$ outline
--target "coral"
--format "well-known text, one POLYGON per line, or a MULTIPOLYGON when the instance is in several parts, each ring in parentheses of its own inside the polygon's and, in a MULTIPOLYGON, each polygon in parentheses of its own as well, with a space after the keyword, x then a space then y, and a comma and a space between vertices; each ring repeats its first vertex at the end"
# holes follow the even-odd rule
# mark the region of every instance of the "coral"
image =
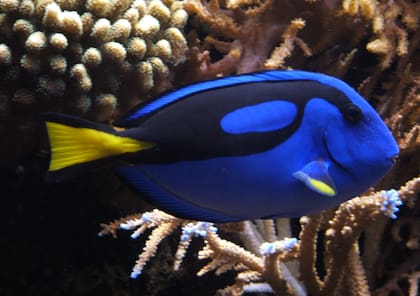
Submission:
MULTIPOLYGON (((84 4, 80 1, 39 1, 35 3, 32 10, 24 9, 25 13, 21 12, 18 2, 3 0, 0 4, 2 15, 2 33, 9 38, 2 39, 3 64, 10 64, 10 58, 6 56, 13 54, 13 61, 18 62, 25 56, 25 61, 36 61, 40 66, 39 72, 64 80, 66 84, 65 103, 71 105, 71 98, 85 94, 93 100, 108 88, 106 82, 116 80, 120 81, 119 85, 113 90, 122 105, 127 104, 131 105, 137 102, 132 93, 138 98, 146 98, 151 86, 146 87, 147 92, 142 92, 142 80, 132 81, 131 77, 136 76, 136 66, 140 61, 148 62, 150 58, 159 58, 168 67, 172 68, 184 62, 186 57, 186 42, 181 31, 185 24, 187 16, 181 5, 176 1, 166 1, 165 4, 160 1, 88 1, 84 4), (144 43, 142 50, 132 50, 134 44, 144 43), (75 90, 72 86, 84 85, 75 90), (92 86, 86 85, 90 79, 92 86), (57 59, 57 52, 62 54, 57 59), (129 92, 123 87, 130 87, 129 92), (15 37, 21 37, 18 42, 15 37)), ((157 76, 149 79, 153 81, 153 86, 160 90, 158 71, 153 71, 148 74, 157 76)), ((28 65, 25 69, 35 68, 28 65)), ((23 1, 21 6, 28 3, 23 1)), ((30 77, 35 81, 37 77, 30 77)))
POLYGON ((209 31, 203 42, 199 41, 200 27, 189 33, 190 53, 191 59, 189 63, 193 77, 202 77, 206 78, 234 73, 242 73, 251 72, 262 68, 266 64, 268 68, 283 67, 283 60, 291 55, 295 43, 304 50, 305 55, 311 55, 310 50, 302 40, 296 37, 297 32, 305 26, 305 22, 297 18, 293 20, 285 12, 290 5, 282 1, 248 1, 244 3, 240 1, 228 1, 223 8, 222 1, 214 0, 208 2, 189 0, 184 5, 185 10, 190 14, 195 15, 199 22, 209 27, 209 31), (209 48, 214 48, 222 58, 213 63, 210 53, 209 48), (273 47, 279 44, 283 37, 283 44, 271 53, 273 47), (265 61, 272 55, 271 60, 265 61), (252 7, 242 9, 243 6, 252 7), (285 30, 285 26, 290 27, 285 30))
MULTIPOLYGON (((285 262, 296 258, 299 250, 299 246, 296 239, 287 238, 271 243, 267 242, 261 245, 260 255, 255 254, 233 243, 223 239, 217 234, 218 229, 212 223, 191 221, 177 218, 158 210, 154 210, 151 212, 147 212, 136 218, 129 217, 107 225, 103 225, 104 229, 100 232, 101 236, 107 234, 115 234, 118 227, 128 230, 134 230, 131 238, 136 238, 150 228, 154 228, 148 240, 133 269, 131 276, 134 278, 141 274, 146 264, 156 253, 157 248, 161 241, 178 227, 182 227, 182 232, 174 263, 174 269, 178 270, 189 246, 193 237, 202 237, 205 241, 205 245, 199 253, 199 259, 212 259, 196 275, 201 276, 213 270, 220 274, 234 268, 238 271, 237 282, 225 290, 240 291, 250 282, 263 280, 268 281, 279 290, 287 291, 287 286, 283 279, 275 276, 280 272, 277 268, 277 263, 280 259, 285 262)), ((244 231, 242 223, 237 223, 237 229, 244 231)))
MULTIPOLYGON (((157 210, 125 217, 104 226, 101 234, 116 236, 120 228, 134 230, 133 237, 148 238, 131 275, 139 280, 129 282, 125 261, 114 286, 130 293, 135 285, 144 295, 147 284, 156 295, 158 281, 179 282, 177 287, 203 283, 210 292, 214 286, 221 287, 220 294, 237 295, 254 292, 305 295, 417 295, 420 269, 419 229, 420 97, 420 35, 418 20, 420 5, 418 1, 332 0, 325 1, 247 0, 86 0, 0 0, 0 134, 7 145, 1 145, 0 167, 9 161, 17 177, 9 185, 15 193, 24 191, 29 180, 35 178, 39 184, 46 163, 45 136, 40 132, 38 115, 39 111, 63 111, 106 122, 137 103, 168 89, 198 80, 268 68, 301 69, 327 73, 343 79, 359 91, 379 113, 397 139, 401 153, 393 170, 374 188, 334 209, 309 217, 221 224, 182 220, 157 210), (175 272, 171 274, 166 263, 171 254, 175 272), (217 280, 226 277, 232 281, 219 284, 217 280), (199 246, 198 263, 193 255, 199 246), (201 275, 199 282, 190 274, 201 275)), ((106 196, 107 206, 104 217, 110 208, 119 212, 144 211, 138 197, 127 193, 103 193, 113 184, 96 175, 99 186, 92 186, 90 178, 80 178, 88 184, 83 188, 80 180, 70 184, 71 190, 62 194, 54 184, 52 190, 42 190, 32 184, 37 198, 14 196, 17 211, 7 209, 8 226, 23 220, 21 231, 39 218, 36 228, 51 227, 51 214, 59 221, 76 221, 58 233, 65 237, 70 229, 91 233, 93 222, 79 209, 95 209, 95 218, 103 216, 97 201, 106 196), (71 207, 56 209, 57 195, 68 197, 71 207), (72 196, 81 196, 85 193, 75 205, 72 196), (49 199, 45 199, 45 191, 52 192, 49 199)), ((21 256, 11 256, 3 274, 19 280, 13 288, 28 282, 26 254, 51 246, 51 237, 56 237, 56 227, 48 239, 34 237, 37 247, 28 252, 21 240, 12 241, 15 235, 12 227, 6 227, 12 235, 6 246, 21 256)), ((70 248, 60 250, 56 256, 41 257, 40 262, 51 275, 56 263, 47 262, 59 257, 58 262, 70 265, 61 254, 70 248)), ((102 284, 112 282, 112 272, 99 272, 102 284)), ((102 242, 104 247, 124 249, 120 240, 112 243, 102 242)), ((54 285, 68 286, 71 280, 54 277, 54 285)), ((108 262, 114 257, 128 259, 113 248, 108 262)), ((71 237, 87 256, 85 245, 71 237)), ((47 290, 44 280, 38 286, 47 290)))
POLYGON ((408 36, 409 32, 415 32, 418 27, 418 15, 420 11, 420 6, 418 3, 411 6, 407 3, 403 1, 397 1, 391 5, 384 1, 362 0, 343 0, 342 3, 343 12, 352 16, 359 15, 370 22, 374 35, 366 46, 367 50, 374 53, 382 56, 380 64, 382 68, 387 68, 396 56, 405 56, 408 52, 408 36))
POLYGON ((182 231, 177 251, 174 256, 174 269, 179 270, 193 238, 200 237, 205 243, 197 258, 209 260, 196 275, 202 276, 213 270, 217 276, 231 269, 236 272, 235 282, 219 291, 221 295, 239 295, 250 292, 273 292, 282 295, 389 295, 393 291, 402 295, 417 295, 420 268, 418 215, 420 210, 418 201, 420 180, 418 164, 420 160, 420 75, 418 51, 420 38, 418 23, 419 4, 411 1, 307 1, 303 2, 250 0, 208 1, 189 0, 183 5, 191 20, 191 29, 188 35, 190 59, 184 67, 183 79, 188 82, 232 74, 271 68, 302 68, 329 73, 347 80, 358 89, 378 111, 390 128, 400 147, 400 157, 394 169, 373 189, 344 203, 335 209, 300 219, 298 239, 293 238, 290 228, 294 221, 286 219, 259 221, 247 221, 226 225, 178 219, 157 210, 137 215, 136 219, 128 218, 107 226, 100 234, 116 234, 117 228, 133 230, 136 236, 151 227, 153 231, 133 270, 135 276, 145 271, 146 264, 155 254, 166 235, 181 227, 182 231), (403 209, 397 218, 399 207, 403 209))
POLYGON ((315 56, 319 67, 337 76, 342 76, 345 71, 338 71, 329 60, 338 58, 333 55, 333 47, 345 49, 339 58, 348 65, 350 61, 345 58, 354 57, 356 46, 380 56, 378 67, 382 70, 388 68, 397 57, 410 58, 418 41, 418 17, 420 5, 409 1, 398 1, 394 2, 366 0, 320 1, 293 2, 289 1, 258 0, 254 1, 243 0, 229 1, 213 0, 209 1, 187 0, 184 6, 186 11, 195 19, 197 24, 189 34, 190 53, 191 59, 188 64, 193 74, 185 79, 192 80, 191 76, 207 78, 235 73, 249 72, 266 68, 286 68, 285 59, 293 60, 293 64, 301 66, 306 62, 302 57, 315 56), (303 56, 294 50, 297 45, 301 50, 303 56))
MULTIPOLYGON (((173 69, 185 62, 188 50, 183 31, 188 17, 179 1, 106 0, 77 1, 63 0, 20 1, 0 0, 0 67, 2 73, 8 73, 1 76, 0 91, 9 105, 18 121, 9 126, 10 129, 19 128, 19 125, 37 125, 33 120, 38 111, 59 111, 89 117, 96 120, 109 121, 129 108, 157 93, 172 87, 173 69), (14 92, 21 92, 21 88, 33 92, 33 103, 32 115, 15 108, 14 92), (98 103, 104 95, 113 96, 116 100, 112 111, 98 103), (85 103, 79 104, 82 96, 85 103)), ((17 149, 34 149, 30 146, 17 149)))
POLYGON ((237 272, 235 283, 225 288, 221 292, 231 295, 241 295, 245 291, 249 292, 258 290, 273 291, 279 295, 305 295, 306 291, 313 295, 335 295, 337 291, 346 287, 351 287, 352 295, 369 295, 369 287, 359 253, 358 237, 370 223, 385 217, 396 219, 396 214, 403 202, 420 192, 420 176, 409 182, 398 190, 380 191, 352 199, 342 204, 333 214, 332 218, 322 214, 300 218, 301 231, 298 239, 287 237, 290 233, 285 226, 284 219, 279 219, 276 225, 273 220, 236 222, 227 225, 179 219, 158 210, 120 219, 112 223, 102 225, 101 236, 111 234, 115 237, 118 228, 133 231, 131 238, 136 239, 148 229, 153 229, 131 273, 131 277, 135 278, 142 273, 148 261, 156 254, 159 244, 180 226, 182 231, 177 251, 174 257, 174 269, 178 271, 194 236, 202 238, 206 244, 198 254, 198 259, 209 259, 206 265, 198 271, 197 276, 201 276, 213 270, 217 276, 231 269, 237 272), (316 244, 321 233, 325 236, 324 245, 325 277, 321 280, 316 264, 317 252, 316 244), (243 245, 236 244, 221 237, 225 233, 230 231, 238 232, 243 245), (299 270, 293 265, 293 261, 297 261, 299 270))
POLYGON ((306 43, 302 39, 297 37, 297 32, 305 26, 305 21, 301 19, 294 19, 288 27, 283 34, 284 41, 280 46, 275 48, 271 54, 270 58, 266 60, 264 64, 264 68, 271 69, 284 68, 285 59, 291 55, 294 48, 294 43, 296 43, 302 50, 305 56, 311 56, 311 51, 306 43))

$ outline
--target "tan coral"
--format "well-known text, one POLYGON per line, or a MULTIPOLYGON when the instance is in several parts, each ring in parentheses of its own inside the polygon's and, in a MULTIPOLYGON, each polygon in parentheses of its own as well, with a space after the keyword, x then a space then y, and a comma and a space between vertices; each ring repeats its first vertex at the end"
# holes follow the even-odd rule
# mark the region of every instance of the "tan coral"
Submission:
POLYGON ((65 10, 78 10, 83 5, 85 1, 81 0, 56 0, 57 3, 65 10))
POLYGON ((87 95, 86 94, 82 94, 75 98, 75 102, 72 107, 72 109, 71 111, 78 115, 82 116, 85 115, 90 111, 92 103, 92 99, 87 95))
POLYGON ((104 44, 101 51, 103 52, 104 56, 108 58, 113 61, 121 63, 126 57, 127 52, 125 48, 122 44, 117 42, 112 41, 104 44))
POLYGON ((138 78, 138 84, 142 86, 143 90, 147 92, 148 91, 153 87, 154 83, 153 71, 153 67, 151 63, 149 61, 145 61, 139 63, 135 70, 136 70, 138 78))
POLYGON ((10 48, 5 44, 0 44, 0 64, 7 65, 11 63, 12 58, 12 54, 10 48))
POLYGON ((67 69, 67 61, 65 57, 61 55, 55 55, 51 57, 49 61, 49 66, 52 72, 57 75, 61 75, 65 73, 67 69))
POLYGON ((86 9, 98 17, 105 17, 110 9, 111 4, 109 0, 90 0, 86 1, 86 9))
POLYGON ((83 25, 82 20, 79 14, 75 11, 64 11, 62 14, 62 25, 61 23, 62 30, 70 36, 74 38, 79 38, 82 36, 83 32, 83 25))
POLYGON ((156 33, 160 30, 160 24, 158 20, 152 16, 150 15, 145 15, 138 21, 135 27, 135 34, 138 36, 142 37, 153 38, 156 33))
MULTIPOLYGON (((188 50, 183 30, 188 16, 182 9, 182 4, 175 0, 158 1, 124 0, 105 1, 101 0, 82 1, 78 0, 42 0, 38 1, 22 0, 0 0, 0 32, 3 37, 0 49, 0 62, 5 69, 8 79, 19 80, 20 75, 28 75, 34 77, 25 77, 25 86, 44 97, 49 94, 63 94, 63 100, 59 101, 62 109, 83 114, 90 108, 72 106, 72 97, 76 106, 87 106, 87 100, 77 98, 96 98, 104 93, 116 96, 118 103, 112 112, 104 111, 105 116, 97 115, 102 119, 125 111, 126 106, 132 106, 149 97, 151 92, 158 93, 172 87, 173 75, 172 70, 186 60, 188 50)), ((17 89, 17 83, 5 83, 9 89, 7 93, 14 93, 17 89)))
POLYGON ((128 43, 128 49, 127 47, 128 53, 129 55, 134 58, 135 61, 139 61, 142 60, 145 55, 147 51, 147 47, 146 42, 142 39, 138 37, 133 37, 135 38, 130 39, 128 43))
POLYGON ((53 35, 52 33, 49 39, 49 42, 53 48, 54 49, 58 51, 64 51, 68 46, 68 41, 65 35, 61 33, 54 33, 53 35))
POLYGON ((105 121, 109 118, 110 118, 113 113, 115 110, 117 102, 117 98, 114 95, 110 94, 99 94, 94 100, 93 102, 95 111, 95 120, 100 121, 105 121))
POLYGON ((107 15, 109 17, 112 19, 118 18, 123 12, 127 10, 132 3, 134 1, 128 0, 113 0, 109 8, 107 15))
POLYGON ((97 48, 91 47, 84 52, 82 58, 82 62, 89 67, 96 67, 100 65, 102 61, 102 56, 101 52, 97 48))
POLYGON ((170 28, 165 31, 165 37, 169 42, 171 46, 171 50, 173 54, 171 59, 171 63, 172 63, 176 66, 185 62, 186 60, 186 52, 188 51, 187 44, 186 40, 181 31, 177 28, 172 27, 174 28, 170 28))
POLYGON ((20 14, 24 17, 30 17, 34 14, 35 10, 35 5, 33 1, 29 0, 24 0, 20 2, 19 9, 18 9, 20 14))
POLYGON ((132 28, 134 28, 137 23, 139 19, 140 15, 139 11, 135 8, 132 7, 126 11, 123 16, 123 18, 129 21, 131 25, 132 28))
POLYGON ((19 6, 19 1, 17 0, 1 0, 0 3, 0 11, 3 11, 7 13, 13 12, 17 10, 19 6))
POLYGON ((34 26, 28 21, 24 19, 18 19, 13 25, 13 32, 17 33, 17 34, 22 36, 26 38, 31 34, 34 32, 34 26))
POLYGON ((110 36, 111 39, 117 41, 122 41, 127 40, 131 33, 132 28, 130 23, 128 20, 124 19, 119 19, 121 20, 118 20, 114 23, 112 25, 109 32, 110 36))
POLYGON ((32 53, 38 53, 46 49, 47 47, 47 39, 44 33, 40 31, 36 31, 38 32, 35 32, 30 35, 29 36, 25 42, 25 46, 28 51, 32 53))
POLYGON ((342 5, 344 13, 354 16, 360 14, 362 17, 371 22, 373 30, 376 35, 367 45, 368 50, 381 56, 381 66, 383 69, 388 67, 392 61, 397 56, 405 56, 408 52, 408 32, 415 31, 418 25, 418 12, 420 8, 419 4, 413 4, 412 7, 403 1, 394 3, 391 5, 385 2, 381 2, 370 0, 343 0, 342 5), (400 25, 399 18, 403 18, 403 25, 400 25))
POLYGON ((139 14, 140 17, 143 17, 147 12, 147 4, 145 0, 135 0, 132 4, 132 6, 131 7, 137 10, 139 14))
POLYGON ((66 87, 66 86, 65 82, 61 79, 46 75, 43 75, 38 78, 36 89, 36 92, 40 95, 44 96, 48 98, 53 98, 62 97, 64 94, 66 87))
POLYGON ((165 63, 158 57, 153 57, 149 59, 150 64, 152 65, 154 76, 158 77, 159 78, 164 78, 168 77, 169 73, 169 70, 165 63))
POLYGON ((99 42, 105 42, 109 39, 109 35, 108 35, 111 28, 111 23, 108 19, 104 18, 99 18, 94 24, 91 31, 90 36, 99 42))
POLYGON ((43 26, 47 27, 45 28, 58 29, 62 24, 63 18, 62 11, 60 7, 57 3, 53 2, 52 2, 45 7, 45 12, 42 21, 43 26))
POLYGON ((35 74, 36 74, 40 73, 41 69, 41 65, 40 61, 37 57, 30 54, 26 54, 22 56, 20 60, 20 67, 28 72, 35 74))
POLYGON ((264 64, 264 68, 269 69, 285 68, 284 64, 287 57, 291 56, 296 43, 303 51, 305 56, 311 56, 311 52, 307 44, 301 39, 297 37, 298 31, 305 27, 305 21, 301 19, 293 19, 290 24, 286 30, 283 34, 283 41, 280 46, 275 48, 271 54, 270 58, 266 60, 264 64))
POLYGON ((157 41, 155 45, 154 52, 157 54, 155 55, 167 61, 172 57, 172 51, 170 43, 166 39, 162 39, 158 41, 157 41))
POLYGON ((83 92, 85 93, 89 92, 92 86, 92 82, 90 77, 85 66, 82 64, 77 64, 72 67, 70 71, 70 75, 74 78, 76 82, 76 86, 83 92))
POLYGON ((388 53, 392 48, 392 46, 387 39, 383 38, 379 39, 376 39, 372 41, 369 42, 366 46, 367 49, 372 52, 377 54, 381 54, 383 55, 388 53))
POLYGON ((147 10, 148 14, 149 14, 159 20, 160 23, 168 23, 171 17, 171 12, 170 10, 165 4, 158 0, 152 0, 149 4, 147 10))
POLYGON ((172 26, 179 28, 183 28, 185 25, 188 19, 188 15, 186 11, 182 9, 178 9, 172 14, 171 21, 172 26))

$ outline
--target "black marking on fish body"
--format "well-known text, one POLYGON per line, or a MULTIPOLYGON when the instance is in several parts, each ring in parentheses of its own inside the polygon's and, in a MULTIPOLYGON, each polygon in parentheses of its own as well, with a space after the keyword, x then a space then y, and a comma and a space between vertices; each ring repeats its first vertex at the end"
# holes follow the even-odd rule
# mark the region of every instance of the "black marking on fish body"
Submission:
POLYGON ((266 151, 279 145, 288 139, 299 127, 303 119, 306 104, 313 98, 321 98, 336 106, 342 113, 346 105, 353 104, 344 94, 337 89, 314 81, 304 80, 306 81, 281 81, 249 83, 200 91, 165 106, 149 115, 141 123, 140 127, 127 130, 125 135, 144 141, 157 143, 157 148, 141 152, 141 162, 172 162, 186 160, 198 160, 219 157, 247 155, 266 151), (295 119, 287 126, 274 131, 262 132, 252 132, 235 135, 227 133, 220 126, 221 119, 227 114, 237 109, 275 100, 283 100, 295 104, 297 111, 295 119))

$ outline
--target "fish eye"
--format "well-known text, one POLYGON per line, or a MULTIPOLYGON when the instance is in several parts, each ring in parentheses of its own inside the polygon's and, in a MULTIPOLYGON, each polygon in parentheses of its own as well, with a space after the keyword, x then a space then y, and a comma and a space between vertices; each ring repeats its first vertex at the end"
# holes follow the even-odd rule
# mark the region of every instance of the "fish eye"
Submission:
POLYGON ((351 103, 347 105, 342 110, 344 118, 348 121, 352 123, 358 123, 362 120, 363 116, 361 109, 356 105, 352 103, 351 103))

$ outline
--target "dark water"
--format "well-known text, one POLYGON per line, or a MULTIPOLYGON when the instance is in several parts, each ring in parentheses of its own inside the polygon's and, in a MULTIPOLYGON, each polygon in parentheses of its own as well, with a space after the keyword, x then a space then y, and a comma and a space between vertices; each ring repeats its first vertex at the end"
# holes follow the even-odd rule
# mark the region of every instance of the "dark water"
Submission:
POLYGON ((204 264, 196 259, 196 253, 201 243, 198 239, 187 257, 183 268, 177 273, 172 271, 171 266, 178 240, 177 234, 166 239, 159 249, 158 254, 150 263, 143 274, 136 280, 129 279, 130 273, 138 254, 143 249, 144 239, 132 240, 129 232, 120 232, 117 240, 110 237, 99 237, 100 224, 109 222, 122 216, 148 209, 148 205, 144 204, 139 197, 133 196, 123 184, 109 172, 84 177, 55 184, 45 183, 43 179, 43 163, 30 171, 24 170, 18 174, 9 169, 1 169, 0 195, 1 201, 0 211, 2 230, 0 242, 1 258, 0 281, 0 296, 15 295, 195 295, 213 295, 218 288, 222 288, 232 281, 233 273, 223 277, 214 277, 212 274, 199 279, 194 274, 204 264))

